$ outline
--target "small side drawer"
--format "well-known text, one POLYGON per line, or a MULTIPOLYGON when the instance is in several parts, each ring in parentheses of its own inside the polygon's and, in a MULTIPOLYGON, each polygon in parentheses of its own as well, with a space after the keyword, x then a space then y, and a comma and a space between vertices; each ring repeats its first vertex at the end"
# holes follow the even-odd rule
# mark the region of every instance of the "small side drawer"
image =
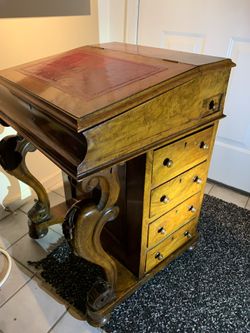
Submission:
POLYGON ((175 251, 196 235, 196 231, 197 221, 198 220, 194 219, 193 220, 186 224, 158 245, 152 249, 148 251, 146 261, 146 272, 150 271, 152 269, 165 259, 175 251))
POLYGON ((200 191, 203 185, 206 181, 208 165, 207 162, 204 162, 180 175, 151 191, 150 217, 154 217, 162 215, 166 212, 169 211, 183 201, 196 193, 200 191))
POLYGON ((195 165, 207 159, 210 151, 213 131, 213 126, 197 133, 184 138, 178 141, 161 148, 154 151, 153 167, 152 182, 152 187, 155 187, 161 184, 183 172, 189 169, 195 165))
POLYGON ((148 247, 152 247, 177 230, 183 225, 195 217, 199 211, 201 200, 201 196, 199 192, 193 196, 185 201, 181 204, 176 207, 169 212, 150 224, 148 230, 148 247))

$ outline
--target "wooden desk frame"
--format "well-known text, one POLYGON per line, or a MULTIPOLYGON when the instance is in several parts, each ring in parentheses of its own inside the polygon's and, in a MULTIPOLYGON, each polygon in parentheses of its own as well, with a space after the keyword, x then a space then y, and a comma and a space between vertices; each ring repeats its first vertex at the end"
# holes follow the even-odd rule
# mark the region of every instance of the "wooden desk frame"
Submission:
MULTIPOLYGON (((149 214, 154 186, 152 180, 152 168, 155 151, 186 137, 190 137, 207 128, 212 128, 212 133, 210 146, 213 146, 219 119, 223 118, 223 109, 229 73, 233 64, 230 60, 140 47, 118 43, 88 48, 87 52, 99 56, 105 53, 120 61, 125 58, 131 61, 145 61, 146 70, 159 66, 163 70, 147 79, 141 79, 142 89, 134 82, 129 89, 122 87, 121 91, 96 98, 93 103, 86 102, 88 112, 79 116, 76 109, 71 110, 71 99, 59 99, 61 93, 53 87, 53 104, 49 93, 45 91, 41 99, 37 78, 24 74, 27 67, 4 71, 0 74, 0 115, 2 126, 13 126, 19 135, 5 137, 0 143, 0 163, 8 173, 32 187, 37 195, 38 199, 28 213, 29 221, 29 234, 33 239, 44 237, 50 225, 61 223, 65 237, 79 256, 102 267, 105 273, 106 279, 97 281, 88 293, 86 318, 91 325, 100 326, 104 325, 114 307, 172 260, 188 249, 192 249, 198 240, 198 234, 196 230, 205 184, 205 180, 212 153, 212 147, 205 159, 190 164, 189 169, 202 162, 206 163, 205 175, 200 190, 200 203, 190 231, 184 231, 185 241, 164 259, 161 253, 154 255, 159 261, 158 265, 145 265, 151 249, 148 243, 148 225, 156 219, 149 214), (45 189, 28 170, 25 161, 27 153, 35 151, 36 147, 42 151, 64 171, 66 202, 52 209, 45 189), (119 234, 122 229, 126 237, 119 234), (117 100, 110 100, 113 94, 117 100), (59 111, 64 107, 66 112, 59 111), (124 126, 129 126, 125 132, 124 126)), ((75 107, 80 105, 76 99, 75 107)))

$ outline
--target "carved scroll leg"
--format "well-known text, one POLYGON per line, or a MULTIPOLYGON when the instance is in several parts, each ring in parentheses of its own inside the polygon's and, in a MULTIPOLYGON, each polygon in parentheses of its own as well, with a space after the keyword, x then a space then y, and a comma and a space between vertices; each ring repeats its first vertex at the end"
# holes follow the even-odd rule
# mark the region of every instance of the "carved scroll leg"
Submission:
POLYGON ((35 147, 29 142, 23 138, 19 136, 6 136, 0 143, 0 162, 5 171, 28 185, 33 188, 39 198, 32 208, 28 211, 29 223, 29 233, 30 237, 35 238, 40 238, 46 235, 48 231, 47 225, 43 225, 43 222, 47 221, 50 217, 50 205, 48 197, 46 192, 44 188, 40 182, 30 173, 26 166, 25 159, 27 153, 35 151, 35 147))
POLYGON ((103 249, 100 238, 103 228, 107 222, 115 219, 119 212, 118 207, 114 206, 119 194, 119 186, 116 168, 112 169, 94 176, 86 181, 84 185, 84 190, 89 192, 98 187, 101 192, 100 200, 98 204, 87 204, 83 201, 75 204, 68 213, 63 224, 64 235, 71 243, 76 253, 85 259, 102 267, 106 276, 106 281, 98 280, 93 286, 89 292, 87 298, 87 310, 88 320, 92 325, 101 326, 105 324, 106 318, 101 315, 101 309, 115 298, 115 292, 117 276, 117 269, 114 261, 103 249))

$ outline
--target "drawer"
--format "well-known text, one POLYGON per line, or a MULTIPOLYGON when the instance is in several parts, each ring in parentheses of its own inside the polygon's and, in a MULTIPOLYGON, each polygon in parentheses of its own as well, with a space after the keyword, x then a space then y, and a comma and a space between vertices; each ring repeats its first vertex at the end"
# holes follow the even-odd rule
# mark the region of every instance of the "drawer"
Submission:
POLYGON ((196 235, 196 233, 197 219, 193 219, 193 220, 186 224, 154 248, 148 251, 146 259, 146 272, 150 271, 153 268, 179 248, 196 235))
POLYGON ((152 187, 155 187, 161 184, 183 172, 189 169, 195 165, 207 159, 210 151, 213 131, 213 127, 209 127, 211 128, 206 129, 161 148, 154 151, 153 166, 152 183, 152 187))
POLYGON ((169 212, 150 224, 148 230, 148 247, 152 247, 177 230, 183 225, 195 217, 199 211, 201 200, 201 196, 199 192, 193 196, 185 201, 181 204, 176 207, 169 212))
POLYGON ((172 179, 164 184, 158 187, 151 191, 150 213, 150 217, 154 217, 162 215, 166 212, 169 211, 177 205, 201 190, 204 183, 205 185, 206 179, 208 166, 208 162, 203 162, 197 166, 172 179))

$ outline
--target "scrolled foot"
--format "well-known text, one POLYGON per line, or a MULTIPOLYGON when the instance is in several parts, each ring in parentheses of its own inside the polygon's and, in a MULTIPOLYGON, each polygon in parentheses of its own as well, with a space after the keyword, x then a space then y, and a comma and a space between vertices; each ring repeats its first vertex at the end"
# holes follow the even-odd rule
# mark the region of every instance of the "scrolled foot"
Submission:
POLYGON ((37 224, 36 224, 29 220, 28 224, 29 230, 29 234, 30 238, 35 239, 39 239, 45 237, 48 232, 48 228, 44 226, 37 224))
POLYGON ((34 239, 38 239, 44 237, 48 232, 48 227, 43 223, 49 220, 50 216, 47 209, 47 208, 42 202, 38 201, 36 201, 34 206, 29 210, 28 214, 29 220, 28 224, 29 228, 29 236, 34 239))
POLYGON ((106 315, 104 316, 97 312, 91 312, 93 313, 88 313, 87 320, 89 324, 95 327, 102 327, 107 324, 111 316, 112 315, 106 315))
POLYGON ((101 309, 106 305, 110 303, 115 298, 115 294, 113 289, 111 285, 106 281, 99 279, 99 280, 95 282, 95 283, 90 290, 87 297, 87 305, 88 309, 90 309, 94 311, 97 311, 101 309))
POLYGON ((115 298, 115 294, 113 289, 110 284, 106 281, 100 279, 100 280, 96 281, 96 282, 90 290, 87 297, 87 315, 88 321, 91 325, 99 327, 104 326, 108 321, 110 317, 110 315, 105 315, 101 314, 100 310, 106 305, 110 303, 115 298))

